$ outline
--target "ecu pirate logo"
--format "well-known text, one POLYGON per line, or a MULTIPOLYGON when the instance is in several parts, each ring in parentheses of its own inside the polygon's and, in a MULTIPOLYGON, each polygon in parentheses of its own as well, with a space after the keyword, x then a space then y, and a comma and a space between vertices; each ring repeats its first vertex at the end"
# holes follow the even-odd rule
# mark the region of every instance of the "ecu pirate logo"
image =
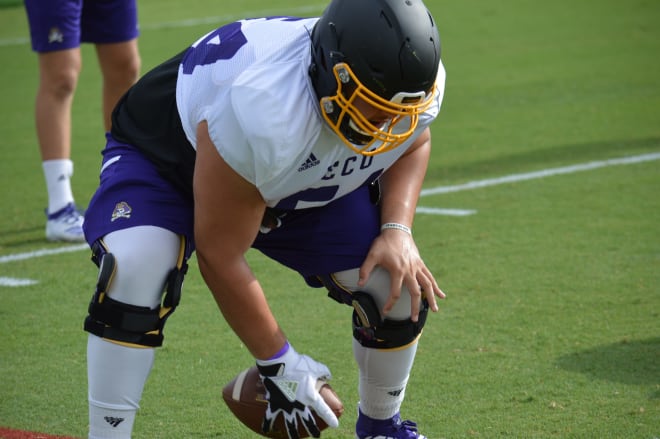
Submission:
POLYGON ((56 27, 52 27, 49 32, 48 38, 48 42, 49 44, 56 43, 63 43, 64 36, 60 29, 56 27))
POLYGON ((130 218, 132 212, 132 208, 125 202, 121 202, 117 203, 114 209, 112 214, 111 223, 120 218, 126 218, 126 219, 130 218))

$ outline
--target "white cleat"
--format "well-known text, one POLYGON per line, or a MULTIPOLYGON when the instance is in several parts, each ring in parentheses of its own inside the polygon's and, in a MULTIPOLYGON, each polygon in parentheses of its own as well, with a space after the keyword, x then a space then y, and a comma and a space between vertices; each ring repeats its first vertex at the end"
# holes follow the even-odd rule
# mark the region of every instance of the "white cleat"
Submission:
POLYGON ((69 203, 63 208, 52 214, 47 214, 46 233, 46 239, 50 241, 85 242, 82 226, 84 221, 84 216, 77 209, 74 203, 69 203))

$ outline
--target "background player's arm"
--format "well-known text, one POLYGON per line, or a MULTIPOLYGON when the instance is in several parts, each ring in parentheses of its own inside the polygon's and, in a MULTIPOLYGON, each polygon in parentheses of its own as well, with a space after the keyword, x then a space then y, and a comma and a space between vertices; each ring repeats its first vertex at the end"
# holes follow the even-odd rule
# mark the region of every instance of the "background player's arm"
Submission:
POLYGON ((226 320, 255 358, 269 358, 283 346, 286 340, 267 303, 262 288, 247 263, 245 256, 258 232, 265 208, 265 203, 257 189, 237 173, 223 160, 210 139, 206 122, 201 122, 197 130, 197 154, 194 177, 195 221, 195 237, 199 267, 202 275, 226 320))

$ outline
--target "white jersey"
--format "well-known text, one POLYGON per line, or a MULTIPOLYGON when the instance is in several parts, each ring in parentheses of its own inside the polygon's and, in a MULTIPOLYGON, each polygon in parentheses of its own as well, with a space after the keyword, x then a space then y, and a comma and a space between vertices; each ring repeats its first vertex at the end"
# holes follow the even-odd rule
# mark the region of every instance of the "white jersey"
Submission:
POLYGON ((286 209, 299 209, 324 205, 375 179, 406 151, 413 141, 437 117, 444 92, 445 72, 441 64, 438 76, 436 102, 421 116, 416 131, 407 142, 391 151, 370 157, 363 156, 351 151, 325 123, 308 72, 311 61, 310 33, 317 19, 280 18, 243 20, 211 32, 197 41, 184 58, 179 69, 176 92, 177 105, 185 134, 192 145, 196 147, 196 126, 203 121, 207 121, 211 139, 223 159, 239 174, 257 187, 268 206, 286 209))

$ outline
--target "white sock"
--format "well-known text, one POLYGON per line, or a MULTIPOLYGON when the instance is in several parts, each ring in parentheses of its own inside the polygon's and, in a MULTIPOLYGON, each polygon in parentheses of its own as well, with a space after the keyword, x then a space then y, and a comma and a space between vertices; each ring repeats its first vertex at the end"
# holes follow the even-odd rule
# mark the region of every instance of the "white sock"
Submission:
POLYGON ((130 439, 136 414, 144 386, 153 364, 156 349, 150 348, 135 348, 123 346, 104 340, 89 333, 87 349, 89 400, 89 439, 130 439))
POLYGON ((74 201, 70 180, 73 174, 73 162, 68 159, 57 159, 53 160, 42 161, 42 166, 45 178, 48 196, 48 213, 51 214, 56 212, 64 207, 69 203, 74 201))
POLYGON ((405 395, 405 390, 414 360, 417 348, 417 342, 402 349, 390 350, 382 350, 366 348, 353 339, 353 346, 354 356, 359 368, 359 383, 360 409, 363 414, 375 419, 387 419, 393 416, 399 411, 405 395))
POLYGON ((89 413, 90 423, 88 439, 131 439, 132 428, 135 417, 135 411, 119 410, 99 407, 89 403, 89 413), (94 419, 99 420, 99 422, 93 423, 94 419), (101 419, 105 422, 100 422, 101 419))

